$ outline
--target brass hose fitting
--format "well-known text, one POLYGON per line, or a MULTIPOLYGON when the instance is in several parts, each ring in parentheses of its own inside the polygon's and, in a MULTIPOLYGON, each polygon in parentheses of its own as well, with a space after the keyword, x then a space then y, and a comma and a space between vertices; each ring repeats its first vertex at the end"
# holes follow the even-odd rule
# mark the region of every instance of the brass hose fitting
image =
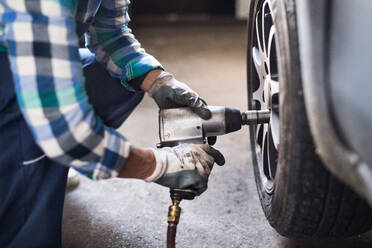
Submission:
POLYGON ((181 211, 180 203, 183 199, 187 200, 191 200, 194 199, 197 194, 195 191, 187 189, 171 189, 170 192, 172 203, 168 210, 168 219, 167 240, 167 248, 175 248, 175 243, 177 228, 177 224, 179 223, 181 211))
POLYGON ((168 215, 168 221, 167 240, 167 248, 175 248, 175 242, 177 227, 177 225, 179 222, 181 211, 181 207, 180 209, 179 205, 181 201, 182 200, 172 199, 172 204, 173 205, 169 206, 168 215))
POLYGON ((179 222, 181 211, 181 207, 180 209, 179 205, 181 201, 179 200, 172 200, 172 204, 169 208, 168 213, 168 223, 171 223, 178 224, 179 222))

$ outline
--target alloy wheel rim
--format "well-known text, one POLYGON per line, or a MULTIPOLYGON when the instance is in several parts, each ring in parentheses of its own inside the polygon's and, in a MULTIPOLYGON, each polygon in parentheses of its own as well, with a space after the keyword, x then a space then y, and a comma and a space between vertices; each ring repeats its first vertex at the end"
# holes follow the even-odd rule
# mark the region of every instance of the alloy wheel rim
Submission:
POLYGON ((275 36, 276 30, 273 20, 270 2, 266 0, 262 4, 258 4, 255 18, 254 35, 252 50, 252 58, 255 70, 256 76, 252 78, 256 81, 253 85, 257 86, 253 90, 253 109, 271 109, 270 123, 264 124, 258 124, 255 129, 256 152, 260 176, 262 185, 267 193, 271 194, 274 190, 274 182, 278 161, 278 155, 280 138, 279 131, 279 77, 276 48, 275 45, 275 36))

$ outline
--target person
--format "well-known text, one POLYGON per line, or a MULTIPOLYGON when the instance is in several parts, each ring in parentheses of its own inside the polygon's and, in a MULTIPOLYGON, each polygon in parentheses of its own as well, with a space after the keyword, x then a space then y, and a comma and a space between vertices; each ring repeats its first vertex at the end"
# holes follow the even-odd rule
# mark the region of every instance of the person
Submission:
POLYGON ((146 92, 153 98, 160 109, 188 106, 204 119, 210 118, 211 114, 204 100, 185 84, 178 81, 153 57, 145 52, 128 27, 129 18, 128 11, 129 0, 88 0, 84 1, 62 0, 0 0, 0 7, 0 150, 0 247, 61 247, 61 222, 67 172, 70 166, 94 180, 105 179, 116 177, 141 179, 172 188, 192 188, 199 194, 206 190, 210 172, 214 163, 222 165, 224 161, 223 155, 208 144, 184 144, 172 148, 146 149, 131 145, 124 136, 115 130, 124 122, 141 100, 146 92), (88 49, 79 49, 79 38, 84 34, 88 49))

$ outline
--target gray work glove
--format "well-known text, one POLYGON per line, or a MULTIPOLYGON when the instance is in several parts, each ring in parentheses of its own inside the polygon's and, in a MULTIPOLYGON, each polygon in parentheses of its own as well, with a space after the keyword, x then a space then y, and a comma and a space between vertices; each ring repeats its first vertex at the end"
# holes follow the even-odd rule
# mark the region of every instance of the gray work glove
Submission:
POLYGON ((211 118, 211 111, 207 107, 206 102, 195 92, 185 84, 175 79, 173 75, 167 72, 162 72, 155 81, 149 90, 148 93, 155 101, 160 109, 164 109, 182 107, 191 107, 192 110, 202 118, 207 120, 207 119, 211 118))
POLYGON ((222 154, 217 150, 206 144, 182 144, 175 147, 167 147, 155 150, 153 149, 156 161, 156 168, 152 175, 144 180, 148 182, 155 182, 161 185, 174 189, 190 189, 196 191, 199 195, 207 189, 208 179, 214 163, 222 165, 226 162, 222 154))

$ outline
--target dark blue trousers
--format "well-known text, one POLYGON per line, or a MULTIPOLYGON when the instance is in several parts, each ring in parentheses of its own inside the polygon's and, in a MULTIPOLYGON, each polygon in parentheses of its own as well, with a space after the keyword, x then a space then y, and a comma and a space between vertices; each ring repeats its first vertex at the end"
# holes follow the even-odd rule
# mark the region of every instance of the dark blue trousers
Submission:
MULTIPOLYGON (((45 156, 43 152, 36 144, 25 122, 17 103, 8 58, 6 53, 0 53, 0 247, 28 248, 35 247, 61 247, 61 225, 66 182, 68 167, 52 161, 45 156)), ((96 62, 92 54, 82 49, 82 58, 86 80, 86 88, 91 102, 98 113, 106 124, 116 128, 127 118, 143 97, 143 91, 131 92, 121 86, 119 80, 112 78, 104 68, 96 62)))

